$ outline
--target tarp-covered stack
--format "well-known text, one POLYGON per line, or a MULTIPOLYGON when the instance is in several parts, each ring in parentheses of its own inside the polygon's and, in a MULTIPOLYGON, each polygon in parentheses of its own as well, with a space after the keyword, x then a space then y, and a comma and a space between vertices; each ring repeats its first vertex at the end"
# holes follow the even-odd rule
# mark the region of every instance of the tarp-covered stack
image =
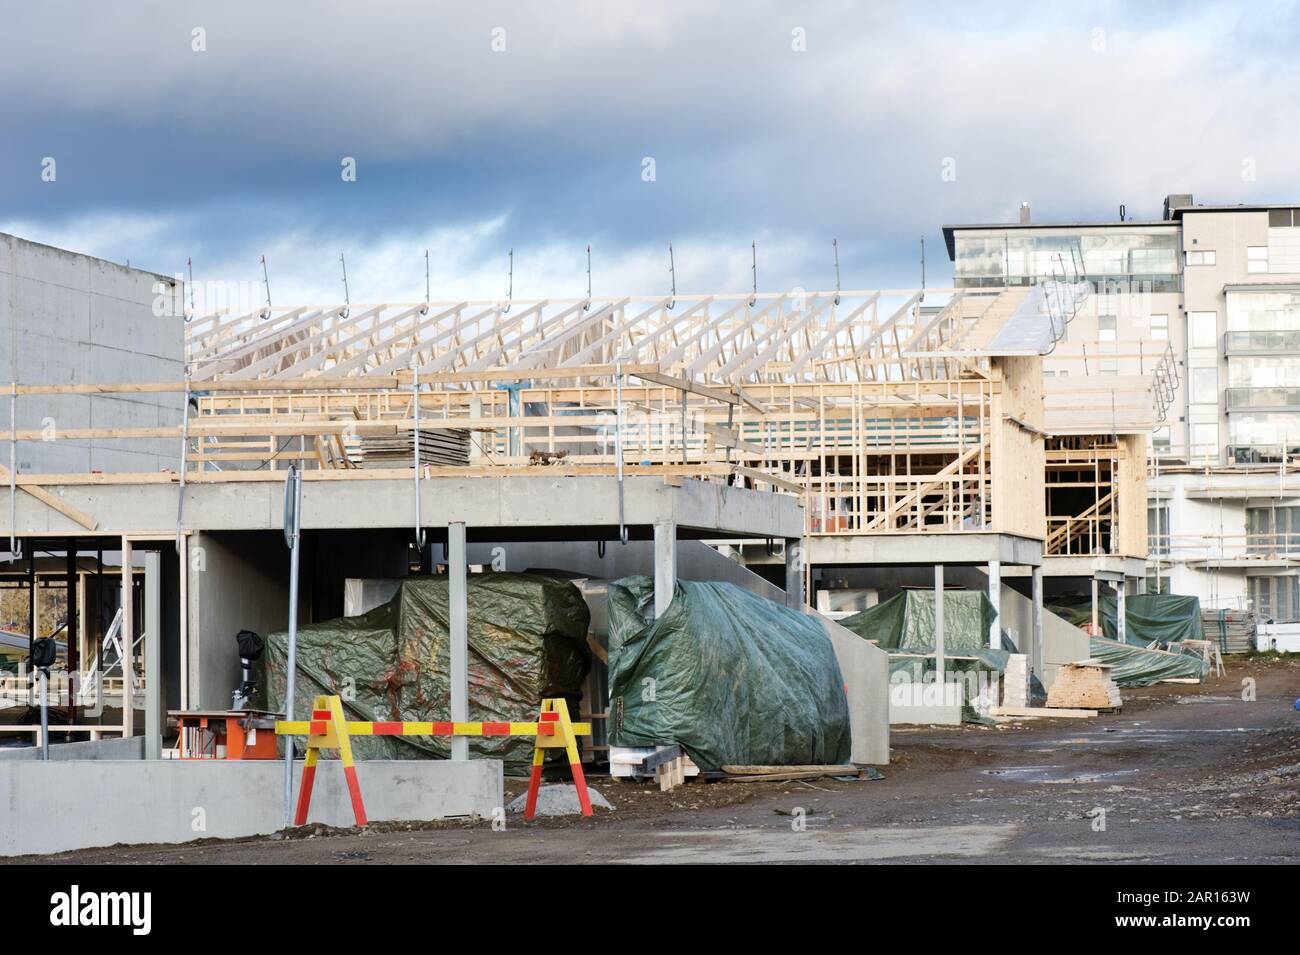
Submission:
POLYGON ((1166 680, 1203 680, 1209 671, 1209 665, 1203 658, 1186 653, 1138 647, 1099 637, 1094 637, 1089 640, 1091 657, 1111 665, 1110 678, 1120 687, 1137 687, 1153 685, 1166 680))
MULTIPOLYGON (((872 640, 889 654, 891 681, 904 673, 911 682, 921 683, 934 669, 936 623, 934 591, 930 590, 910 590, 900 592, 873 607, 838 622, 865 639, 872 640)), ((994 607, 981 591, 955 590, 944 592, 944 616, 945 670, 947 674, 988 675, 1004 671, 1014 646, 1003 635, 1003 648, 995 649, 987 646, 988 634, 995 617, 994 607)), ((974 722, 978 717, 969 704, 973 693, 964 695, 963 717, 974 722)))
MULTIPOLYGON (((1125 642, 1135 646, 1145 647, 1157 640, 1161 646, 1190 639, 1204 639, 1199 599, 1195 596, 1167 594, 1143 594, 1125 596, 1125 642)), ((1047 608, 1076 626, 1082 627, 1091 621, 1091 598, 1086 595, 1056 597, 1047 608)), ((1102 591, 1098 600, 1098 614, 1103 636, 1111 640, 1118 640, 1117 613, 1118 602, 1115 594, 1102 591)))
MULTIPOLYGON (((1163 594, 1130 595, 1125 598, 1125 642, 1118 642, 1117 611, 1118 602, 1115 595, 1102 593, 1098 601, 1098 612, 1104 636, 1090 638, 1090 656, 1112 665, 1110 676, 1119 687, 1149 686, 1166 680, 1202 680, 1210 669, 1199 649, 1194 654, 1182 652, 1183 641, 1203 639, 1202 615, 1198 598, 1194 596, 1163 594)), ((1090 596, 1056 598, 1050 610, 1080 625, 1091 617, 1090 596)))
POLYGON ((821 765, 846 763, 851 754, 849 715, 843 680, 830 639, 817 620, 727 583, 678 582, 671 605, 661 617, 653 619, 654 584, 648 577, 631 577, 609 584, 610 741, 614 746, 632 747, 679 743, 701 770, 714 771, 725 765, 821 765))
MULTIPOLYGON (((429 721, 450 719, 449 585, 447 576, 406 578, 397 594, 387 603, 364 614, 302 626, 298 628, 295 714, 307 714, 316 694, 341 694, 346 717, 355 720, 429 721)), ((533 721, 543 697, 565 697, 575 717, 591 657, 585 643, 590 615, 579 591, 570 582, 532 574, 501 573, 470 575, 467 589, 469 713, 470 721, 533 721)), ((448 737, 410 737, 353 737, 353 748, 359 758, 396 758, 445 757, 450 753, 448 737)), ((534 745, 529 737, 471 737, 470 746, 474 754, 504 759, 508 773, 525 773, 534 745)), ((265 655, 267 709, 282 709, 286 685, 287 633, 269 635, 265 655)))

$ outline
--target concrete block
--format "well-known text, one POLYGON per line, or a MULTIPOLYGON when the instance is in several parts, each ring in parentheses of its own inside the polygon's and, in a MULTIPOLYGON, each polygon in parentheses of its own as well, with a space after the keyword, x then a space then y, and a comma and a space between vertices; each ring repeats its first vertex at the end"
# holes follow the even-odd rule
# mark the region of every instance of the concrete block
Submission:
MULTIPOLYGON (((0 856, 49 853, 120 844, 181 843, 203 838, 239 838, 273 833, 283 828, 282 761, 75 761, 0 761, 0 842, 0 856)), ((484 759, 458 762, 444 760, 370 761, 358 763, 357 773, 368 815, 371 821, 424 821, 452 817, 487 816, 503 805, 501 761, 484 759)), ((318 768, 308 823, 351 827, 353 818, 340 762, 327 759, 318 768)))

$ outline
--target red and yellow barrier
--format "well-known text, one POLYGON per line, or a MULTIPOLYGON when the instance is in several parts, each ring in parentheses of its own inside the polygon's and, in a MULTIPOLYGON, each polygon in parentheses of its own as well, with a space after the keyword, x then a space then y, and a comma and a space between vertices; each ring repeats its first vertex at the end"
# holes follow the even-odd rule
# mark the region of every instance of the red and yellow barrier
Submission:
POLYGON ((566 748, 583 816, 593 815, 575 737, 591 735, 591 724, 571 722, 565 699, 543 699, 537 722, 348 721, 343 718, 341 699, 337 696, 317 696, 314 701, 311 719, 306 721, 276 721, 276 735, 307 735, 307 748, 294 825, 305 825, 320 749, 335 749, 339 751, 357 825, 364 826, 367 822, 351 749, 350 736, 535 736, 535 746, 524 819, 534 819, 545 749, 566 748))

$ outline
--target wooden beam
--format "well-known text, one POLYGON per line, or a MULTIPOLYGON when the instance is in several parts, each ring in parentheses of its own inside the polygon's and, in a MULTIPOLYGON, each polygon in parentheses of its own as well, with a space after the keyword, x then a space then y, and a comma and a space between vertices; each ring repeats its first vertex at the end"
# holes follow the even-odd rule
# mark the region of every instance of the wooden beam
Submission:
MULTIPOLYGON (((35 483, 25 483, 20 476, 14 481, 17 487, 32 497, 88 530, 94 531, 99 527, 98 522, 88 514, 68 504, 35 483)), ((8 480, 10 471, 0 464, 0 481, 8 480)))

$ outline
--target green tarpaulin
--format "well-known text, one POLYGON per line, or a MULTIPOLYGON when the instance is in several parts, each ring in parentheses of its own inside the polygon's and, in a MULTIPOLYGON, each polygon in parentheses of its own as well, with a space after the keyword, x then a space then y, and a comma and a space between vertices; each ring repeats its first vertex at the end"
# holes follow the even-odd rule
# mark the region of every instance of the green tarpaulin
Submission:
POLYGON ((1099 637, 1091 637, 1090 642, 1090 657, 1112 665, 1109 675, 1119 687, 1137 687, 1153 685, 1167 679, 1204 679, 1209 668, 1202 658, 1188 654, 1146 649, 1099 637))
MULTIPOLYGON (((933 590, 905 590, 874 606, 838 622, 865 639, 873 640, 888 653, 891 682, 905 677, 910 682, 921 683, 935 674, 936 632, 935 597, 933 590)), ((988 633, 995 618, 994 608, 983 592, 962 590, 944 592, 945 673, 948 679, 960 678, 968 686, 963 698, 963 719, 972 722, 986 722, 969 703, 978 692, 980 673, 1003 672, 1014 647, 1003 632, 1001 649, 987 648, 988 633)))
POLYGON ((608 587, 609 629, 610 743, 625 748, 678 742, 700 768, 709 772, 725 765, 800 765, 845 763, 851 756, 849 715, 843 679, 829 638, 817 620, 724 582, 678 582, 671 605, 659 619, 653 619, 653 581, 640 575, 613 582, 608 587))
MULTIPOLYGON (((295 715, 307 714, 316 694, 339 694, 348 719, 422 721, 450 719, 449 592, 448 577, 408 577, 390 602, 361 615, 302 626, 298 628, 295 715)), ((590 614, 580 593, 571 582, 531 574, 497 573, 470 575, 467 588, 469 713, 470 721, 535 721, 542 697, 565 697, 576 719, 583 683, 591 662, 586 640, 590 614)), ((358 758, 447 757, 449 737, 407 737, 355 737, 352 743, 358 758)), ((264 656, 265 678, 262 682, 268 710, 281 711, 286 687, 287 632, 270 634, 264 656)), ((528 737, 471 737, 470 747, 474 754, 504 759, 507 773, 524 773, 534 746, 528 737)))
MULTIPOLYGON (((1190 639, 1203 639, 1203 626, 1198 597, 1172 594, 1144 594, 1125 596, 1125 642, 1134 646, 1145 647, 1156 641, 1162 646, 1190 639)), ((1058 597, 1047 608, 1080 628, 1091 622, 1091 597, 1085 596, 1058 597)), ((1116 594, 1103 591, 1098 599, 1098 614, 1103 636, 1112 640, 1118 639, 1116 594)))

